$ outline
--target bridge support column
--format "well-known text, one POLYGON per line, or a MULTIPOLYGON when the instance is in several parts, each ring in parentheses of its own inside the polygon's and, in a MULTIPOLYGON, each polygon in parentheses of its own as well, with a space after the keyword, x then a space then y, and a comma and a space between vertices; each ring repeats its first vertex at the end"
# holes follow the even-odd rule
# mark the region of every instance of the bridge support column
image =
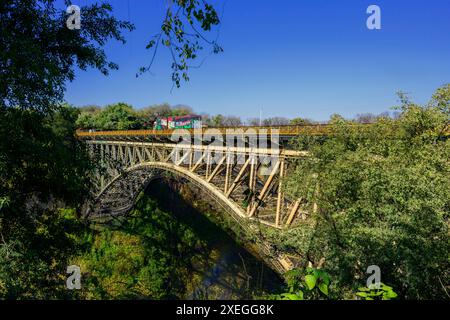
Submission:
POLYGON ((278 227, 280 223, 280 219, 283 202, 283 194, 282 190, 284 174, 285 165, 285 161, 284 157, 280 159, 280 166, 279 181, 278 188, 277 203, 276 212, 275 225, 278 227))
POLYGON ((254 195, 256 183, 256 172, 255 168, 256 166, 255 155, 251 154, 250 157, 250 165, 249 186, 249 191, 250 191, 248 200, 247 211, 247 215, 248 213, 249 215, 252 210, 254 199, 254 195))
POLYGON ((230 197, 231 194, 239 183, 247 168, 249 164, 250 160, 250 158, 248 158, 240 170, 229 189, 227 190, 226 197, 230 197))
POLYGON ((193 165, 194 159, 194 157, 195 151, 191 151, 193 152, 190 152, 189 159, 189 163, 188 167, 190 171, 193 165))
POLYGON ((231 156, 229 152, 227 152, 226 157, 226 167, 225 176, 224 189, 224 193, 227 194, 229 184, 230 176, 231 178, 232 165, 232 161, 231 156))
POLYGON ((280 164, 280 160, 278 159, 264 185, 260 193, 256 198, 257 203, 255 203, 250 212, 249 215, 251 217, 253 216, 261 202, 265 199, 268 193, 272 187, 272 182, 274 178, 278 172, 280 164))
POLYGON ((209 150, 205 152, 207 153, 206 160, 206 167, 205 178, 208 179, 211 170, 212 162, 211 152, 209 150))

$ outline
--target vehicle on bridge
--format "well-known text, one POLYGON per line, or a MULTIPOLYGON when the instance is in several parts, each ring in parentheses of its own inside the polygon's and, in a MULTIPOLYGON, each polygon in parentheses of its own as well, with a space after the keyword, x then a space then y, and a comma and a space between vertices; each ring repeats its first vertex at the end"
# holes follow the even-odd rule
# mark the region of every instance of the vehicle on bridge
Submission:
POLYGON ((193 114, 193 115, 178 116, 160 117, 156 117, 153 128, 156 130, 179 129, 191 129, 202 128, 202 120, 201 116, 193 114))

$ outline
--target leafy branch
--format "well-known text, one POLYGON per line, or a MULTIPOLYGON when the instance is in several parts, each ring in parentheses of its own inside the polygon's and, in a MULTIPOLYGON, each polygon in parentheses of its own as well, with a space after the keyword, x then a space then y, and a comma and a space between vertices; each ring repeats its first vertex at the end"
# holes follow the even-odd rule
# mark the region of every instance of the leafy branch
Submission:
POLYGON ((394 292, 393 288, 382 283, 379 283, 379 286, 371 285, 368 287, 363 287, 359 288, 357 293, 356 294, 357 296, 362 298, 364 300, 389 300, 393 299, 397 297, 397 293, 394 292))
POLYGON ((136 75, 137 77, 146 72, 150 72, 160 45, 167 47, 170 53, 172 60, 172 81, 175 87, 179 88, 182 80, 189 81, 188 70, 196 67, 188 64, 197 58, 200 51, 204 49, 203 44, 213 48, 211 54, 217 54, 223 52, 222 48, 217 42, 217 40, 208 40, 201 32, 209 32, 213 26, 219 25, 220 21, 219 17, 213 6, 204 1, 192 0, 176 0, 170 2, 167 8, 165 17, 161 26, 161 31, 153 36, 145 48, 153 50, 149 65, 145 67, 141 67, 136 75))
POLYGON ((284 293, 269 296, 268 299, 283 300, 297 300, 314 299, 320 296, 329 296, 329 286, 331 281, 328 273, 324 270, 311 268, 307 268, 307 273, 303 278, 302 276, 303 272, 298 269, 291 270, 286 275, 287 284, 289 291, 284 293))

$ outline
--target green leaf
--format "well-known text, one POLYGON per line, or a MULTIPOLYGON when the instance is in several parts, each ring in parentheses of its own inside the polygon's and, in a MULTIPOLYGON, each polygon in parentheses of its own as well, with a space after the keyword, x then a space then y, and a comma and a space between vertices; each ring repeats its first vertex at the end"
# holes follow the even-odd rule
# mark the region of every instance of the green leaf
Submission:
POLYGON ((281 298, 284 300, 303 300, 303 293, 304 292, 300 291, 296 293, 286 293, 281 295, 281 298))
POLYGON ((371 284, 367 287, 371 290, 378 290, 383 287, 381 285, 383 284, 378 284, 374 283, 376 284, 371 284))
POLYGON ((296 299, 294 300, 304 300, 304 296, 302 291, 298 291, 296 295, 296 299))
POLYGON ((381 284, 381 289, 385 290, 386 291, 392 291, 393 289, 393 288, 382 283, 381 284))
POLYGON ((319 290, 323 293, 328 296, 328 285, 327 285, 324 283, 320 283, 318 286, 319 290))
POLYGON ((366 287, 362 287, 358 288, 358 291, 366 292, 371 290, 370 289, 366 287))
POLYGON ((330 282, 330 278, 328 274, 329 273, 323 272, 322 272, 321 276, 322 282, 326 284, 328 286, 330 282))
POLYGON ((362 297, 366 297, 369 295, 365 292, 357 292, 356 295, 362 297))
POLYGON ((311 290, 315 287, 317 279, 312 275, 306 275, 305 278, 305 282, 309 290, 311 290))
POLYGON ((391 290, 392 291, 387 291, 386 294, 386 296, 390 299, 396 298, 398 296, 395 292, 391 290))

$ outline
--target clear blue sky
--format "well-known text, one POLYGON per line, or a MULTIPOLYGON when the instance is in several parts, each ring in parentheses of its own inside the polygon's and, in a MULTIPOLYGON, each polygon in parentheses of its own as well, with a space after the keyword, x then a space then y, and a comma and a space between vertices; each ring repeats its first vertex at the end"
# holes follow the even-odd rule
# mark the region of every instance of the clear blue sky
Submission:
MULTIPOLYGON (((247 117, 259 117, 259 110, 263 108, 263 117, 276 116, 292 117, 299 116, 325 121, 332 113, 339 113, 347 117, 366 112, 380 113, 397 104, 396 91, 401 90, 409 93, 416 102, 425 103, 436 88, 450 81, 450 0, 444 0, 275 0, 241 0, 211 1, 223 17, 218 40, 225 50, 222 54, 209 56, 200 69, 190 70, 191 81, 172 91, 170 60, 167 52, 163 50, 159 52, 152 71, 153 75, 148 74, 135 78, 138 68, 149 63, 151 52, 144 48, 149 38, 159 30, 164 12, 164 0, 113 0, 112 2, 116 17, 129 20, 136 24, 136 30, 126 34, 127 44, 111 43, 106 47, 107 56, 121 67, 106 77, 96 71, 78 72, 75 80, 67 85, 66 101, 79 106, 90 104, 102 105, 122 101, 139 108, 158 103, 185 104, 193 107, 196 112, 219 113, 247 117), (382 12, 382 29, 370 31, 366 27, 366 9, 371 4, 380 5, 382 12)), ((73 4, 83 5, 93 1, 85 0, 73 0, 73 4)), ((208 38, 215 38, 218 31, 214 31, 208 38)))

